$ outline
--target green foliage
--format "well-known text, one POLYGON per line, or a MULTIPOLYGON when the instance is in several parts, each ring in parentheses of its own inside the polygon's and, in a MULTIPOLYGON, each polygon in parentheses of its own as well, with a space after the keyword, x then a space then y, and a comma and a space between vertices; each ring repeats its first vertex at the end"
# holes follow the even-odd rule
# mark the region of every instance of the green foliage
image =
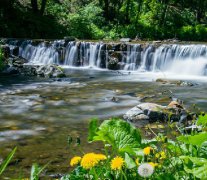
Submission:
POLYGON ((15 147, 9 154, 5 160, 0 164, 0 175, 4 172, 7 166, 11 160, 15 153, 17 148, 15 147))
POLYGON ((192 174, 193 174, 194 177, 201 179, 207 179, 207 159, 203 158, 192 157, 186 156, 181 156, 180 159, 184 161, 184 169, 187 173, 192 174))
MULTIPOLYGON (((90 133, 88 134, 92 135, 91 134, 95 135, 92 137, 92 136, 89 138, 93 140, 91 141, 102 141, 111 145, 113 149, 117 152, 124 152, 133 153, 133 149, 135 148, 139 148, 141 145, 141 136, 138 130, 137 129, 126 122, 122 120, 118 119, 114 119, 110 120, 105 120, 100 126, 94 134, 94 130, 90 133)), ((90 130, 94 128, 90 127, 89 129, 90 130)))
POLYGON ((30 180, 39 180, 39 177, 42 172, 46 167, 48 164, 44 165, 46 166, 41 167, 37 164, 33 164, 31 170, 30 180))
POLYGON ((0 28, 1 36, 6 37, 49 38, 61 38, 64 36, 75 36, 76 38, 87 39, 118 39, 121 37, 127 37, 134 38, 137 36, 143 40, 154 39, 179 38, 182 40, 190 40, 205 41, 207 40, 206 13, 207 5, 206 1, 186 0, 181 1, 173 0, 158 1, 156 0, 133 0, 113 1, 91 0, 82 1, 74 0, 70 1, 66 0, 53 0, 47 1, 46 7, 44 13, 41 13, 40 7, 42 3, 40 3, 37 12, 34 12, 34 8, 31 4, 31 1, 14 1, 8 0, 7 3, 0 4, 0 28))
POLYGON ((2 70, 4 66, 3 57, 4 56, 1 48, 0 49, 0 72, 2 70))
MULTIPOLYGON (((130 124, 120 119, 105 120, 98 128, 98 123, 96 119, 94 119, 90 122, 89 129, 89 141, 102 141, 104 144, 104 152, 106 155, 104 160, 99 163, 91 164, 91 169, 85 169, 81 166, 86 162, 82 161, 85 155, 84 155, 81 161, 74 170, 66 176, 62 178, 62 180, 73 179, 85 179, 82 177, 90 177, 90 179, 97 179, 98 176, 102 179, 143 179, 143 177, 137 169, 146 164, 153 167, 154 171, 152 175, 148 178, 158 180, 165 179, 169 180, 184 179, 207 179, 207 134, 205 130, 206 119, 206 115, 199 117, 197 124, 204 125, 201 132, 194 131, 191 135, 180 135, 176 140, 168 139, 165 134, 160 134, 156 135, 156 138, 148 140, 141 138, 140 133, 130 124), (113 162, 118 157, 125 163, 118 169, 114 169, 113 162)), ((94 160, 91 158, 90 162, 94 160)), ((120 165, 120 162, 116 164, 120 165)))
POLYGON ((200 133, 195 135, 186 135, 180 136, 177 138, 179 141, 184 143, 187 144, 195 145, 196 146, 201 147, 202 144, 206 141, 207 141, 207 132, 202 132, 204 133, 200 133))
POLYGON ((197 122, 197 125, 200 125, 204 127, 207 127, 207 114, 203 115, 205 116, 200 115, 197 122))
POLYGON ((180 29, 179 34, 179 38, 183 40, 192 40, 205 41, 207 38, 207 27, 203 26, 205 25, 199 25, 193 26, 187 25, 189 26, 184 26, 180 29))

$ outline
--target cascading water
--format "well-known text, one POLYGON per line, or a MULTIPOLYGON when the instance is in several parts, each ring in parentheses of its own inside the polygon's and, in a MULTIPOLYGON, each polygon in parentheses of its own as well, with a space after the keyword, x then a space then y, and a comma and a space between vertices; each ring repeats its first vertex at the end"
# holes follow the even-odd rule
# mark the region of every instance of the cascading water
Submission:
POLYGON ((191 75, 207 75, 206 73, 207 63, 207 46, 205 45, 162 45, 162 46, 158 48, 155 52, 154 57, 152 71, 162 71, 180 74, 191 75))
POLYGON ((21 56, 29 61, 29 63, 36 64, 56 64, 77 67, 107 68, 109 63, 110 63, 110 59, 116 59, 119 65, 119 69, 122 70, 144 72, 148 71, 153 72, 166 72, 179 74, 196 75, 202 76, 207 74, 207 45, 190 45, 168 44, 164 44, 156 48, 153 44, 145 46, 138 44, 125 44, 124 48, 121 44, 107 44, 95 42, 66 42, 63 40, 59 40, 52 42, 34 42, 30 40, 23 41, 19 42, 18 40, 8 42, 12 54, 15 47, 18 46, 19 48, 19 56, 21 56))

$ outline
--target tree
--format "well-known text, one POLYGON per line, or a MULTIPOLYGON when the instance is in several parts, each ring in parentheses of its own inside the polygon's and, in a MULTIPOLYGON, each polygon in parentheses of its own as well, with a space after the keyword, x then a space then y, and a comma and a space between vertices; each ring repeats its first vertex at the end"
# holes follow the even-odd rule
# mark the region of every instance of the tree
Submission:
POLYGON ((44 13, 47 1, 48 0, 41 0, 41 6, 42 7, 38 8, 38 0, 31 0, 31 6, 34 13, 37 14, 43 15, 44 13))

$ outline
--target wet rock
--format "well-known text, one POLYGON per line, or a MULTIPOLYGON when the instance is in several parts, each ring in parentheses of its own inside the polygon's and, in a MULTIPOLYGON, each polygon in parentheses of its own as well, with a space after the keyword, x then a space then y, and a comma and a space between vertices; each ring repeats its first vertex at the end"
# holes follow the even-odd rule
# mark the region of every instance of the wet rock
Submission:
POLYGON ((117 97, 112 97, 111 100, 113 102, 118 102, 119 100, 119 98, 117 97))
POLYGON ((180 84, 177 85, 182 86, 191 86, 189 87, 194 86, 196 85, 196 84, 189 82, 185 81, 181 81, 180 84))
POLYGON ((14 57, 16 58, 12 59, 12 65, 15 67, 22 68, 24 63, 25 63, 29 62, 25 59, 21 57, 14 57))
POLYGON ((14 56, 18 56, 19 54, 19 47, 17 46, 15 46, 12 51, 12 53, 14 56))
POLYGON ((158 79, 155 81, 163 84, 168 84, 180 86, 187 86, 192 87, 190 86, 195 86, 196 84, 186 81, 175 80, 163 79, 158 79))
POLYGON ((159 40, 157 41, 153 41, 153 44, 159 44, 163 42, 159 40))
POLYGON ((170 108, 178 108, 183 109, 183 107, 179 102, 175 101, 171 101, 167 107, 170 108))
POLYGON ((197 131, 198 132, 202 131, 202 127, 200 126, 194 125, 190 125, 192 126, 188 126, 184 128, 184 133, 189 133, 197 131))
POLYGON ((131 38, 122 38, 121 37, 120 42, 125 42, 123 43, 130 42, 131 42, 131 38))
POLYGON ((115 58, 119 60, 120 62, 122 58, 122 55, 120 51, 119 52, 115 51, 117 52, 112 52, 110 55, 111 58, 115 58))
POLYGON ((167 106, 163 106, 153 103, 142 103, 134 107, 125 113, 123 117, 126 120, 136 124, 139 124, 139 120, 142 125, 144 123, 141 121, 146 121, 146 123, 150 123, 158 121, 164 122, 162 121, 168 121, 169 119, 172 121, 178 121, 181 123, 185 123, 185 121, 187 121, 189 116, 188 115, 187 113, 179 103, 173 101, 167 106))
POLYGON ((113 70, 118 70, 120 68, 119 61, 117 58, 113 57, 109 57, 108 68, 108 69, 113 70))
POLYGON ((134 107, 128 111, 127 110, 126 114, 124 114, 123 118, 126 120, 128 120, 132 122, 133 121, 140 120, 140 117, 138 117, 139 115, 144 114, 142 110, 136 106, 134 107))
POLYGON ((62 68, 61 68, 57 65, 44 65, 42 66, 41 66, 36 69, 36 73, 38 76, 50 78, 59 78, 66 77, 65 73, 63 72, 62 68))
POLYGON ((116 51, 120 51, 121 44, 115 44, 112 46, 112 50, 116 51))
POLYGON ((17 68, 10 66, 9 66, 3 70, 2 73, 2 74, 9 75, 19 74, 19 72, 17 68))
POLYGON ((107 44, 106 46, 106 50, 112 50, 113 49, 113 45, 111 44, 107 44))
POLYGON ((65 41, 64 46, 67 46, 68 43, 72 41, 76 41, 76 38, 71 36, 68 36, 64 37, 64 39, 65 41))
POLYGON ((120 47, 120 51, 125 52, 127 51, 127 44, 123 43, 122 43, 120 47))
POLYGON ((157 82, 164 84, 174 84, 175 85, 179 83, 179 81, 175 80, 161 79, 156 79, 156 83, 157 82))
POLYGON ((36 69, 37 67, 29 65, 23 65, 23 67, 19 69, 21 74, 25 75, 26 76, 36 76, 37 74, 36 69))
POLYGON ((34 46, 36 46, 43 42, 43 40, 35 39, 33 40, 32 40, 31 44, 34 46))

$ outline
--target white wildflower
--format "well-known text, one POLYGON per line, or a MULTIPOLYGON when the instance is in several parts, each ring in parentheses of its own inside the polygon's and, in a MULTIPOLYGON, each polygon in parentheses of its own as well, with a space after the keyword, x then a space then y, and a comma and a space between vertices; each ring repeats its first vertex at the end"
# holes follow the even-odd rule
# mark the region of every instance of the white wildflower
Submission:
POLYGON ((138 174, 142 177, 148 177, 152 175, 154 171, 154 167, 148 163, 145 163, 141 164, 138 168, 138 174))

